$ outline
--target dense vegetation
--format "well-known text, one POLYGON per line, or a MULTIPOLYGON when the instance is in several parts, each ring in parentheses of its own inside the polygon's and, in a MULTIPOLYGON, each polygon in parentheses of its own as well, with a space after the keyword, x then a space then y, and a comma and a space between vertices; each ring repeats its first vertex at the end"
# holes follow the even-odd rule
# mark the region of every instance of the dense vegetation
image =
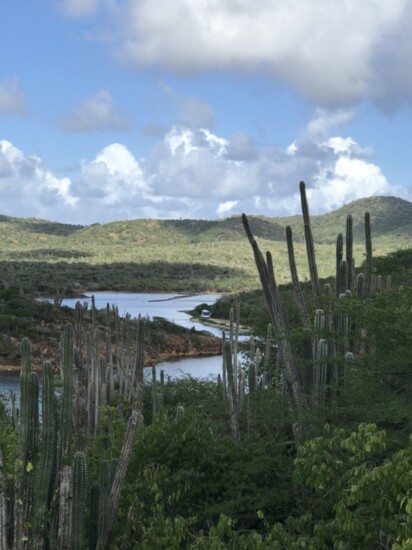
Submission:
MULTIPOLYGON (((13 281, 15 285, 31 292, 35 291, 52 294, 78 294, 86 290, 149 290, 238 292, 257 288, 259 283, 255 267, 245 238, 241 220, 239 216, 217 221, 193 220, 134 220, 84 227, 55 223, 34 219, 25 220, 3 216, 0 220, 0 282, 6 285, 13 281)), ((330 260, 334 253, 334 241, 338 232, 344 230, 347 213, 351 213, 353 218, 354 252, 360 264, 363 259, 363 216, 365 211, 370 211, 373 231, 374 256, 381 256, 397 250, 410 247, 412 210, 412 203, 393 197, 373 197, 354 202, 333 212, 312 218, 312 229, 317 248, 317 262, 320 277, 328 277, 334 273, 330 260)), ((289 218, 272 218, 252 217, 250 222, 255 235, 263 250, 276 250, 278 281, 284 283, 290 281, 285 238, 285 226, 290 225, 294 233, 296 263, 302 278, 309 278, 304 249, 304 233, 301 217, 296 216, 289 218)))
MULTIPOLYGON (((293 284, 278 286, 270 253, 264 257, 245 217, 244 221, 264 293, 242 294, 241 299, 225 298, 214 308, 214 314, 229 317, 230 326, 225 344, 222 374, 218 381, 166 381, 154 371, 151 384, 142 385, 142 321, 131 332, 110 309, 99 330, 92 310, 90 323, 85 323, 85 312, 77 308, 73 327, 66 326, 62 346, 62 379, 55 380, 63 387, 57 396, 43 389, 43 427, 30 421, 29 411, 36 411, 35 376, 30 371, 28 341, 22 342, 22 402, 20 422, 4 410, 1 415, 0 445, 4 460, 4 485, 0 487, 0 522, 14 510, 18 521, 7 523, 2 531, 4 548, 14 540, 16 547, 37 548, 248 549, 406 549, 412 547, 412 449, 410 438, 412 423, 410 400, 412 393, 412 289, 407 287, 411 253, 403 251, 379 260, 373 257, 369 215, 365 217, 365 250, 357 274, 352 264, 354 228, 353 217, 346 218, 346 237, 339 236, 330 267, 335 277, 324 282, 318 276, 313 239, 304 186, 301 187, 310 282, 301 284, 293 269, 297 253, 288 230, 288 252, 284 261, 291 265, 293 284), (251 340, 248 353, 238 362, 236 333, 239 322, 253 327, 259 338, 251 340), (45 446, 48 433, 60 433, 49 456, 45 446), (72 362, 79 368, 77 390, 73 392, 72 362), (52 470, 46 468, 45 456, 55 457, 52 470), (39 479, 47 481, 48 493, 41 492, 39 479), (47 414, 57 410, 56 427, 47 414), (397 274, 404 285, 395 284, 397 274)), ((44 380, 53 380, 45 366, 44 380)))

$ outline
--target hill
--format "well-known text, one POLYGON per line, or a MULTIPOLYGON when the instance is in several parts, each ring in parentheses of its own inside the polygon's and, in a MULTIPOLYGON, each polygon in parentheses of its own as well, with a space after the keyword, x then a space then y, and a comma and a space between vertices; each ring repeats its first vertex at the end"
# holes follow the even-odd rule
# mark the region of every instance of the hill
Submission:
MULTIPOLYGON (((244 232, 240 215, 221 220, 160 220, 144 219, 80 226, 35 219, 23 219, 0 216, 0 281, 7 285, 16 284, 24 288, 47 292, 67 292, 104 289, 198 291, 235 291, 258 287, 258 281, 251 251, 244 232)), ((353 217, 355 250, 355 258, 359 266, 364 257, 364 212, 369 211, 371 215, 374 256, 381 255, 412 246, 412 203, 395 197, 372 197, 352 202, 330 213, 311 217, 320 276, 329 276, 333 268, 334 246, 338 232, 345 233, 346 216, 351 213, 353 217)), ((278 277, 281 282, 289 281, 285 239, 285 227, 290 224, 293 229, 298 267, 303 279, 307 276, 302 217, 297 215, 292 217, 274 218, 251 216, 250 221, 253 230, 263 249, 271 250, 275 260, 278 277)))

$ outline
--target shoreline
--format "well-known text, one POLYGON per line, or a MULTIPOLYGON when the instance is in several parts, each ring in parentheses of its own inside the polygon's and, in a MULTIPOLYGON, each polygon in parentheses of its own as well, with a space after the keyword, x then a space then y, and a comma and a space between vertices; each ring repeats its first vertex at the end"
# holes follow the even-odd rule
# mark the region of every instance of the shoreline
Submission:
MULTIPOLYGON (((204 353, 194 352, 181 354, 172 352, 159 354, 158 358, 152 358, 148 361, 145 361, 144 368, 150 368, 164 362, 177 362, 184 359, 197 358, 217 357, 222 355, 222 351, 216 351, 214 352, 208 351, 204 353)), ((21 369, 21 365, 5 364, 0 364, 0 375, 10 373, 20 373, 21 369)), ((41 372, 41 367, 36 365, 32 367, 32 371, 41 372)), ((58 371, 59 367, 53 366, 54 370, 58 371)))

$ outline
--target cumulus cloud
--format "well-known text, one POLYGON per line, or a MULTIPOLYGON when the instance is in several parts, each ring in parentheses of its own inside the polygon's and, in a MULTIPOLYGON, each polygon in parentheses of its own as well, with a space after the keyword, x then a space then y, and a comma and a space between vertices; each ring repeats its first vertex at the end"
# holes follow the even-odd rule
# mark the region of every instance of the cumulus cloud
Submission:
POLYGON ((92 97, 86 100, 78 106, 70 113, 57 121, 58 126, 68 132, 77 132, 81 133, 105 131, 113 130, 118 131, 124 131, 130 129, 130 122, 126 116, 116 111, 114 107, 112 98, 110 93, 105 90, 101 90, 92 97))
POLYGON ((77 200, 70 194, 70 178, 57 178, 51 171, 46 168, 40 158, 36 156, 27 156, 10 142, 5 140, 0 140, 0 188, 1 210, 3 214, 22 217, 35 216, 49 218, 54 215, 59 218, 62 210, 67 207, 70 211, 75 205, 77 200))
POLYGON ((350 104, 368 97, 383 103, 412 99, 412 74, 409 68, 412 51, 411 25, 412 21, 412 4, 407 0, 371 0, 367 2, 333 2, 326 0, 299 1, 295 0, 251 2, 243 0, 159 0, 128 0, 117 4, 116 14, 118 54, 132 64, 139 66, 160 66, 175 73, 190 74, 207 71, 236 70, 251 72, 264 69, 275 78, 287 82, 317 105, 334 106, 350 104))
POLYGON ((144 217, 165 218, 216 218, 244 212, 270 216, 294 214, 300 211, 299 180, 305 180, 312 213, 320 213, 333 209, 358 198, 374 195, 394 195, 407 197, 406 190, 390 183, 373 157, 372 152, 358 144, 352 137, 341 135, 347 117, 331 113, 326 117, 329 122, 319 125, 319 111, 313 119, 291 145, 283 150, 268 146, 259 146, 246 134, 237 134, 227 139, 207 129, 195 129, 177 125, 171 128, 153 148, 147 158, 139 159, 122 143, 113 143, 104 148, 91 160, 82 160, 78 173, 70 178, 60 178, 52 174, 38 157, 26 156, 8 141, 0 142, 0 197, 4 213, 19 216, 36 216, 86 224, 144 217), (320 126, 321 130, 312 131, 320 126))
POLYGON ((175 126, 166 134, 163 142, 156 147, 151 158, 145 165, 145 172, 150 179, 153 193, 171 197, 186 197, 192 200, 190 217, 210 217, 226 215, 243 210, 248 212, 269 215, 293 214, 299 211, 298 181, 306 179, 313 212, 321 213, 340 206, 345 203, 365 196, 388 194, 406 196, 405 190, 390 184, 378 165, 373 162, 371 151, 359 145, 353 138, 327 134, 337 130, 351 119, 351 113, 339 111, 335 112, 317 111, 308 125, 292 144, 285 151, 269 147, 259 148, 247 134, 238 134, 229 139, 222 138, 205 129, 196 130, 175 126))
POLYGON ((0 113, 11 113, 20 115, 25 114, 27 108, 25 99, 16 79, 13 79, 5 82, 0 83, 0 113))

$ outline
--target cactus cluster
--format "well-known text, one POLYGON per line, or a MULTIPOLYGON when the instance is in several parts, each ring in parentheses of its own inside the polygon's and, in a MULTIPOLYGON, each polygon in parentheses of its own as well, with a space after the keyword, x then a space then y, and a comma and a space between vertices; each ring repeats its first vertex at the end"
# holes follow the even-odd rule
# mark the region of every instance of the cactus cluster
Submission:
POLYGON ((96 311, 93 304, 91 313, 92 321, 88 330, 82 305, 76 304, 74 328, 70 323, 65 327, 61 342, 61 392, 56 391, 54 381, 55 375, 49 362, 44 363, 42 371, 41 406, 41 421, 39 421, 39 376, 31 368, 30 343, 26 337, 21 341, 21 405, 17 427, 19 434, 19 465, 13 484, 9 483, 7 492, 3 490, 1 449, 0 454, 0 549, 5 550, 10 548, 39 550, 53 548, 72 550, 86 548, 106 548, 109 541, 128 464, 136 435, 142 424, 144 337, 144 324, 142 319, 138 319, 136 339, 131 334, 132 324, 129 320, 126 332, 116 309, 108 308, 106 332, 106 355, 99 357, 101 327, 98 327, 96 311), (118 462, 102 461, 99 479, 89 485, 86 459, 89 439, 98 426, 102 407, 116 398, 113 373, 114 363, 118 368, 120 397, 131 401, 131 413, 127 423, 124 442, 118 462), (118 349, 107 342, 112 337, 124 347, 118 349), (89 529, 86 531, 86 518, 90 518, 89 529), (116 362, 112 361, 116 350, 116 362), (73 374, 77 366, 77 377, 73 374))
MULTIPOLYGON (((346 301, 354 297, 363 300, 384 287, 382 279, 374 273, 372 266, 372 246, 370 214, 365 213, 365 245, 366 251, 365 272, 356 274, 353 253, 353 215, 348 215, 346 221, 346 238, 339 232, 336 242, 336 273, 334 299, 331 284, 326 285, 322 288, 318 275, 305 182, 300 182, 300 190, 308 267, 315 311, 312 316, 309 311, 298 275, 295 262, 292 231, 290 227, 286 227, 286 239, 292 286, 299 312, 303 335, 299 355, 294 351, 294 342, 290 333, 286 309, 276 282, 274 266, 271 254, 267 251, 265 260, 254 237, 247 217, 243 213, 242 218, 246 234, 251 244, 264 295, 266 306, 271 320, 277 343, 277 374, 272 380, 287 393, 298 412, 314 404, 322 407, 332 402, 339 393, 339 388, 347 385, 350 372, 350 366, 356 359, 356 355, 364 352, 363 342, 365 335, 362 327, 356 326, 344 306, 346 301)), ((255 365, 252 365, 249 378, 249 393, 255 392, 255 365)), ((267 381, 268 374, 264 372, 263 379, 267 381)), ((390 288, 390 277, 385 286, 390 288)))

